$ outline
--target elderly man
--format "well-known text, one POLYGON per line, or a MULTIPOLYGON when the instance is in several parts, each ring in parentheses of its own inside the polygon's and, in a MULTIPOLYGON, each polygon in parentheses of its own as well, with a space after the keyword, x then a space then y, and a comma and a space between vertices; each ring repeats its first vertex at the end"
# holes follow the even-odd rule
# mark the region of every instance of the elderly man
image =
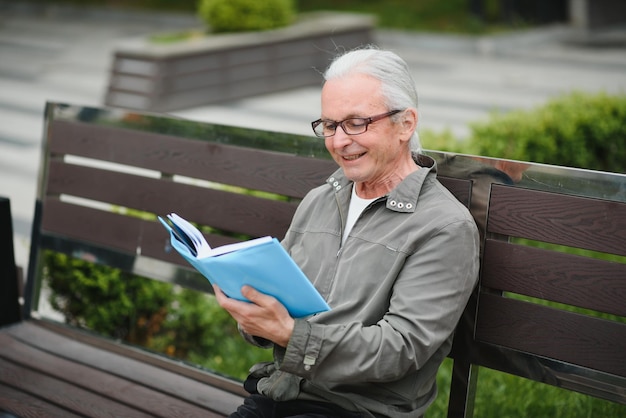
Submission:
POLYGON ((436 396, 436 373, 451 346, 453 332, 477 279, 479 246, 478 231, 470 213, 436 180, 436 165, 432 159, 419 153, 417 98, 415 87, 406 63, 393 52, 364 47, 336 57, 325 73, 321 99, 321 118, 311 123, 315 134, 321 139, 340 168, 325 183, 311 191, 301 203, 282 244, 331 306, 332 310, 302 319, 293 319, 276 299, 246 287, 241 292, 254 303, 241 302, 228 298, 216 287, 218 301, 237 321, 242 334, 252 343, 274 349, 274 363, 254 365, 245 386, 251 394, 232 416, 245 417, 363 416, 378 417, 420 417, 436 396))

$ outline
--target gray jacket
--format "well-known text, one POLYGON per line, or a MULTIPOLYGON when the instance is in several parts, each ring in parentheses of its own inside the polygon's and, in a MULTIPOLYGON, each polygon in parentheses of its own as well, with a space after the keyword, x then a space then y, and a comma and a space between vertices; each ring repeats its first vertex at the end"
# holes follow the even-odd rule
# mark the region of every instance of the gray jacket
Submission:
POLYGON ((330 305, 330 311, 297 321, 287 348, 274 347, 275 363, 267 367, 257 367, 257 373, 271 375, 258 384, 259 391, 277 400, 298 399, 329 400, 345 408, 369 415, 396 417, 420 417, 436 396, 436 372, 451 347, 452 334, 477 279, 479 246, 478 231, 469 211, 436 180, 436 164, 431 158, 420 155, 415 160, 422 168, 408 176, 390 193, 372 203, 357 221, 342 248, 341 240, 350 200, 352 184, 338 169, 325 184, 311 191, 299 206, 283 244, 330 305))

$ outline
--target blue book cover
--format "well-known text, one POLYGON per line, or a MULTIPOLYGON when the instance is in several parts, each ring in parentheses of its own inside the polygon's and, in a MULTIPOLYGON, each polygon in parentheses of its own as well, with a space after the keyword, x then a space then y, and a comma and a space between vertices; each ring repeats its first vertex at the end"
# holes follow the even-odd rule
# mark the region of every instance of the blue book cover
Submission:
POLYGON ((294 318, 304 317, 331 309, 326 302, 276 238, 264 237, 239 243, 212 248, 206 242, 202 234, 192 225, 176 214, 167 215, 169 222, 160 217, 160 221, 169 232, 171 245, 188 262, 208 279, 213 284, 217 284, 227 296, 238 300, 247 301, 241 294, 240 290, 243 285, 249 285, 259 291, 274 297, 283 304, 294 318))

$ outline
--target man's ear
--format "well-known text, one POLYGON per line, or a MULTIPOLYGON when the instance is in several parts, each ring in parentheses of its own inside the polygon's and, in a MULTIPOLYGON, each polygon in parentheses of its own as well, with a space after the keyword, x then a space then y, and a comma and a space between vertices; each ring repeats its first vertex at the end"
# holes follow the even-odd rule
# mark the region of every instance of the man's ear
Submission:
POLYGON ((417 127, 418 119, 418 111, 414 108, 407 108, 402 114, 402 119, 401 119, 403 138, 406 138, 407 142, 410 139, 417 127))

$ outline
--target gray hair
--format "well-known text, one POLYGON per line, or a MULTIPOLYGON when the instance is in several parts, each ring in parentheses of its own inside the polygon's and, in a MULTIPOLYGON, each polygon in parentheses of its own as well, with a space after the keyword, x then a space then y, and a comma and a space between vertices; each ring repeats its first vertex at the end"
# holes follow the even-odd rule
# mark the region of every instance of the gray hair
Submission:
MULTIPOLYGON (((417 109, 418 99, 416 88, 407 63, 394 52, 378 49, 372 46, 351 50, 336 57, 324 73, 323 76, 326 81, 356 73, 367 75, 379 80, 386 106, 391 110, 396 109, 403 109, 411 107, 417 109)), ((420 153, 421 149, 420 139, 416 129, 410 140, 410 148, 412 152, 420 153)))

